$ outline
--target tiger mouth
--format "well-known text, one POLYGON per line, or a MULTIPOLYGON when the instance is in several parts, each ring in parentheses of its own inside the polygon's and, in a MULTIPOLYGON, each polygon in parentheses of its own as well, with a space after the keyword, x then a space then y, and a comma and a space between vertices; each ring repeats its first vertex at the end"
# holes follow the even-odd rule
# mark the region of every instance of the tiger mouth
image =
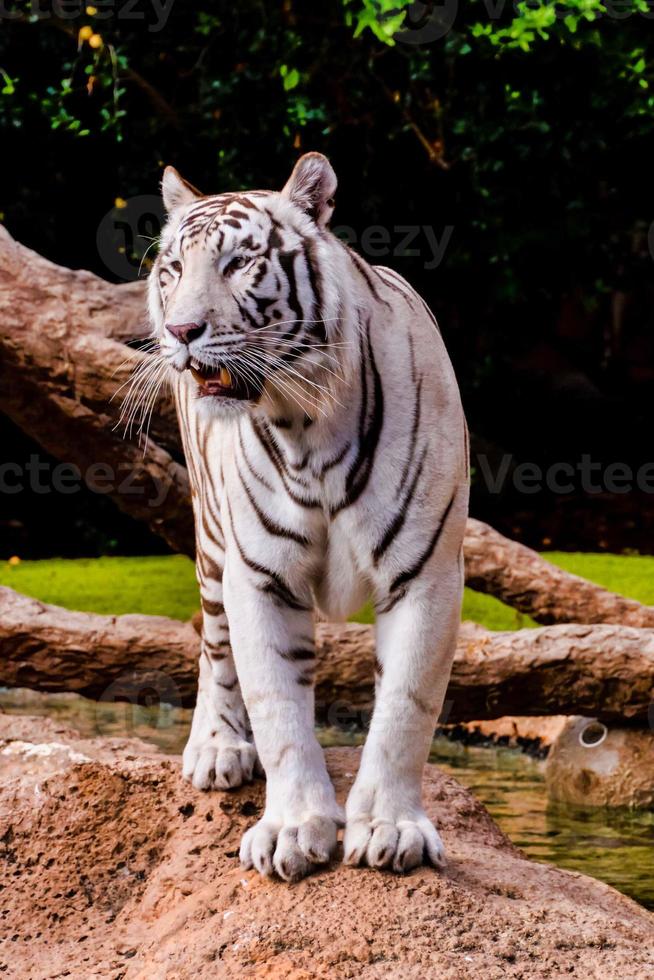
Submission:
POLYGON ((217 397, 241 400, 255 400, 260 396, 263 386, 263 380, 259 374, 252 371, 252 378, 243 379, 223 365, 208 365, 193 359, 189 366, 192 375, 197 383, 199 397, 217 397))

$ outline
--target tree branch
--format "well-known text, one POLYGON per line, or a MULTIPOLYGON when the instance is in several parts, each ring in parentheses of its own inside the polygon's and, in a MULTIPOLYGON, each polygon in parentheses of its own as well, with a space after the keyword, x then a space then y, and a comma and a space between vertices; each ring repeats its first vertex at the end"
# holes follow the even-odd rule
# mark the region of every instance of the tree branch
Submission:
POLYGON ((193 530, 188 473, 176 457, 179 439, 172 400, 161 399, 153 426, 153 439, 146 439, 144 450, 117 430, 120 400, 111 401, 121 384, 127 384, 135 365, 145 357, 114 340, 143 334, 145 322, 140 288, 113 286, 88 273, 61 269, 14 242, 0 227, 0 265, 4 270, 0 288, 0 404, 9 417, 56 458, 75 464, 84 476, 92 473, 100 492, 107 492, 122 510, 147 523, 152 530, 163 536, 175 550, 193 554, 193 530))
POLYGON ((477 520, 468 519, 464 544, 466 583, 470 588, 490 594, 542 624, 569 623, 613 623, 639 627, 654 627, 654 608, 611 592, 578 576, 573 575, 551 564, 529 548, 505 537, 489 526, 477 520))
MULTIPOLYGON (((508 715, 583 714, 611 723, 647 723, 654 682, 654 631, 607 625, 585 626, 569 625, 494 634, 471 624, 463 624, 441 721, 445 722, 489 719, 508 715)), ((6 587, 0 589, 0 685, 54 692, 73 691, 92 698, 139 700, 158 695, 160 700, 191 706, 195 698, 199 639, 191 624, 150 616, 104 616, 67 610, 25 597, 6 587)), ((370 709, 374 692, 374 639, 371 627, 355 624, 318 624, 316 694, 319 714, 333 724, 359 720, 370 709)), ((419 695, 428 702, 428 690, 419 695)))

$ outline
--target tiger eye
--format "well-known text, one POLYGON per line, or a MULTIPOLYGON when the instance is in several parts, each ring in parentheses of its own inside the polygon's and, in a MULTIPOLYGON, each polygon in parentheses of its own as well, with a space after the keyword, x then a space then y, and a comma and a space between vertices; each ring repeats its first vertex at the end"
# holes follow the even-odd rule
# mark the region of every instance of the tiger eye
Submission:
POLYGON ((250 260, 245 256, 235 256, 228 262, 224 272, 229 273, 234 271, 239 270, 243 268, 249 264, 250 260))

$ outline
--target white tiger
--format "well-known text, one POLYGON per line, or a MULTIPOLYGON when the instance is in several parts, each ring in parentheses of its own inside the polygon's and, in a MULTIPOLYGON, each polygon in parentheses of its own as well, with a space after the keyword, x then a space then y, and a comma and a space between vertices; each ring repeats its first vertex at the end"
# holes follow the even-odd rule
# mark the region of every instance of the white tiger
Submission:
POLYGON ((462 541, 468 501, 467 433, 455 376, 434 319, 423 301, 394 270, 370 266, 327 230, 337 181, 327 158, 311 152, 300 159, 282 192, 255 191, 203 196, 168 167, 161 186, 168 219, 149 283, 149 307, 162 358, 173 368, 179 417, 193 490, 203 625, 197 705, 183 760, 183 774, 200 789, 235 787, 252 778, 259 759, 268 780, 265 813, 242 838, 242 865, 292 881, 332 858, 344 822, 344 861, 403 872, 426 861, 443 863, 443 844, 421 803, 421 776, 449 676, 458 627, 462 589, 462 541), (376 702, 360 766, 343 814, 335 795, 314 730, 314 609, 333 621, 352 615, 370 597, 375 604, 377 649, 376 702))

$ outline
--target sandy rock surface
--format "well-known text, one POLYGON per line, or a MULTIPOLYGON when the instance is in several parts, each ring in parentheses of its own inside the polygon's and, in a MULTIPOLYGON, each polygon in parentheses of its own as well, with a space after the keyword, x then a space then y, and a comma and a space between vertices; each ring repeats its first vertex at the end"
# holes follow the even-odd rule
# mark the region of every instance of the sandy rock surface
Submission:
MULTIPOLYGON (((261 782, 231 794, 199 794, 180 780, 178 762, 133 739, 84 740, 51 721, 0 716, 0 976, 20 980, 111 978, 117 980, 184 980, 188 978, 404 978, 454 980, 507 978, 648 978, 654 975, 654 917, 629 899, 593 879, 527 861, 503 835, 480 804, 453 780, 429 766, 425 781, 426 806, 440 827, 450 858, 445 874, 422 868, 404 877, 335 865, 292 887, 240 869, 236 855, 241 833, 261 812, 263 789, 261 782)), ((346 792, 358 763, 357 749, 331 749, 326 756, 341 797, 346 792)))

